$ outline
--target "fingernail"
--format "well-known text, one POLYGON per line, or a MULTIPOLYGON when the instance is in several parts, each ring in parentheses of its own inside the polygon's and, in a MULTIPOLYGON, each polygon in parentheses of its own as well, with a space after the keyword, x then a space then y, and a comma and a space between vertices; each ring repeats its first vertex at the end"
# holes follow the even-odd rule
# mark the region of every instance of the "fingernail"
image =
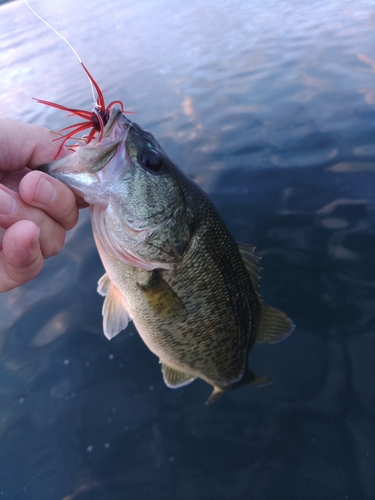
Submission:
POLYGON ((0 214, 6 215, 10 215, 13 211, 15 211, 17 203, 16 202, 15 198, 5 191, 4 191, 0 189, 0 214))
POLYGON ((38 203, 44 204, 48 204, 52 202, 57 196, 57 192, 53 184, 42 176, 39 180, 34 197, 34 201, 38 203))

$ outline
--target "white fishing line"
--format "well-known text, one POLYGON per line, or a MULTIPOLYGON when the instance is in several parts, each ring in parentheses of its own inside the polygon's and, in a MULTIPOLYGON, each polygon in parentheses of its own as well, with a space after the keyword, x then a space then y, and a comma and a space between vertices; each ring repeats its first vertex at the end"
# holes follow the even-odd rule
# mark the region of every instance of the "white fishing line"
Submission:
MULTIPOLYGON (((27 0, 23 0, 23 1, 28 7, 35 16, 40 20, 56 34, 68 45, 78 59, 81 65, 83 64, 83 63, 80 57, 77 52, 74 48, 65 37, 61 34, 45 20, 39 15, 35 12, 35 11, 30 5, 27 0)), ((94 106, 96 106, 97 100, 95 96, 95 89, 88 75, 86 75, 90 83, 91 88, 94 102, 94 106)))

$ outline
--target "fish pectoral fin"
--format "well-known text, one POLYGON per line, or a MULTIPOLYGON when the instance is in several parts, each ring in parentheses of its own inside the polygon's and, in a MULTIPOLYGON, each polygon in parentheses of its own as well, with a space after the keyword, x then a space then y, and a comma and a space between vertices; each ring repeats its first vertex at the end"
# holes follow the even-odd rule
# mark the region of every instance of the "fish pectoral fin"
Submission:
POLYGON ((101 295, 102 296, 106 296, 110 285, 111 283, 110 278, 109 278, 107 273, 106 273, 99 279, 97 287, 97 293, 101 295))
POLYGON ((190 374, 173 368, 164 362, 162 362, 162 368, 163 378, 166 385, 170 388, 177 388, 182 387, 189 384, 196 378, 190 374))
POLYGON ((156 271, 148 271, 139 269, 137 282, 143 293, 149 305, 158 316, 168 318, 177 318, 181 320, 186 316, 186 309, 184 305, 177 295, 166 281, 165 282, 156 271))
POLYGON ((294 324, 288 316, 281 311, 266 304, 261 304, 261 319, 256 342, 259 343, 274 343, 282 340, 286 337, 291 334, 294 328, 294 324))
MULTIPOLYGON (((127 327, 130 318, 126 309, 124 301, 121 294, 115 286, 109 281, 107 290, 104 301, 102 310, 103 320, 103 330, 106 337, 110 340, 120 332, 127 327)), ((104 275, 99 282, 98 290, 103 277, 107 277, 109 279, 107 275, 104 275)), ((102 288, 103 291, 104 286, 102 288)))

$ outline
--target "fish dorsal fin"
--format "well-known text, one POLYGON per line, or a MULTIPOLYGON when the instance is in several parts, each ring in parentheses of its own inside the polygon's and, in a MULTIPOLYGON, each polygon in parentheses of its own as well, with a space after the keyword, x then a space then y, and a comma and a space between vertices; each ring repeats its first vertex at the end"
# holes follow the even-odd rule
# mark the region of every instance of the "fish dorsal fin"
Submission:
POLYGON ((138 269, 137 280, 138 285, 141 289, 149 305, 157 316, 168 318, 176 318, 183 319, 186 315, 186 308, 180 299, 167 282, 155 271, 149 271, 141 269, 138 269))
POLYGON ((182 371, 173 368, 164 362, 162 362, 162 368, 163 378, 166 385, 170 388, 177 388, 182 387, 191 383, 196 377, 182 371))
MULTIPOLYGON (((261 302, 261 320, 257 337, 257 343, 273 343, 282 340, 292 332, 294 328, 293 322, 281 311, 261 302)), ((261 297, 259 289, 260 283, 260 274, 261 268, 258 263, 261 258, 255 254, 256 247, 254 246, 241 243, 238 243, 238 247, 245 266, 258 297, 261 301, 261 297)))
POLYGON ((259 260, 260 262, 261 257, 256 255, 255 252, 256 246, 240 243, 236 243, 238 244, 238 248, 247 271, 251 279, 253 285, 257 293, 259 294, 259 291, 261 266, 258 265, 259 260))
POLYGON ((290 334, 291 334, 294 328, 294 324, 288 316, 281 311, 266 304, 261 303, 261 319, 256 342, 259 343, 274 343, 282 340, 290 334))
POLYGON ((97 290, 99 294, 105 297, 102 309, 103 323, 103 330, 106 337, 110 340, 128 326, 129 320, 129 316, 125 306, 125 304, 121 294, 115 286, 111 282, 107 274, 105 274, 99 279, 97 290))

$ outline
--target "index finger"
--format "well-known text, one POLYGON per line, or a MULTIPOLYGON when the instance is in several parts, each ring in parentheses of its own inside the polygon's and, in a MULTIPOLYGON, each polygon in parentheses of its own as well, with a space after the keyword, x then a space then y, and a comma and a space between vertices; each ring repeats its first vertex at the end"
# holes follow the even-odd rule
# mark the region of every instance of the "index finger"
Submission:
MULTIPOLYGON (((22 200, 30 207, 35 207, 41 209, 47 214, 62 225, 66 230, 71 229, 76 224, 78 216, 78 210, 76 197, 72 190, 56 179, 42 172, 36 171, 31 171, 21 181, 19 187, 19 194, 22 200)), ((27 219, 27 211, 23 216, 27 219)))
MULTIPOLYGON (((57 142, 52 142, 56 137, 49 129, 37 125, 29 124, 15 120, 6 118, 0 119, 0 171, 13 171, 22 169, 26 166, 32 169, 37 167, 45 163, 51 162, 55 157, 61 145, 57 142)), ((65 156, 66 152, 63 147, 63 152, 59 156, 65 156)))

